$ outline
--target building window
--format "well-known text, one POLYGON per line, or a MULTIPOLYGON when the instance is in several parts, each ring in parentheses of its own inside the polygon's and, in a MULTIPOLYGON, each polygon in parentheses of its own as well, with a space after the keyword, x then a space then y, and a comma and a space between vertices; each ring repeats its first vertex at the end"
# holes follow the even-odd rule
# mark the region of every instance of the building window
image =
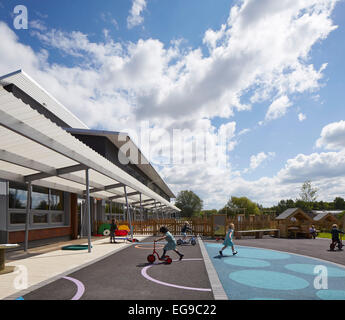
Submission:
POLYGON ((55 190, 51 190, 50 197, 50 210, 59 211, 63 211, 64 209, 64 193, 61 191, 55 190))
POLYGON ((34 213, 33 216, 33 223, 36 224, 47 224, 48 222, 48 213, 34 213))
POLYGON ((10 224, 25 224, 26 222, 26 214, 24 213, 20 213, 12 212, 10 215, 10 224))
POLYGON ((19 184, 14 183, 10 183, 9 188, 9 208, 12 209, 24 209, 26 208, 27 200, 27 190, 25 184, 24 186, 19 184))
POLYGON ((31 209, 36 210, 49 210, 49 189, 44 188, 35 186, 33 186, 32 189, 31 205, 31 209))
MULTIPOLYGON (((65 206, 64 199, 64 192, 37 186, 33 186, 32 189, 30 223, 35 225, 42 224, 49 226, 50 224, 55 225, 62 225, 65 221, 65 214, 64 210, 65 206)), ((27 186, 26 185, 12 182, 9 182, 9 225, 24 225, 26 222, 27 186)))
POLYGON ((64 217, 63 213, 52 213, 51 216, 51 223, 63 223, 64 221, 64 217))

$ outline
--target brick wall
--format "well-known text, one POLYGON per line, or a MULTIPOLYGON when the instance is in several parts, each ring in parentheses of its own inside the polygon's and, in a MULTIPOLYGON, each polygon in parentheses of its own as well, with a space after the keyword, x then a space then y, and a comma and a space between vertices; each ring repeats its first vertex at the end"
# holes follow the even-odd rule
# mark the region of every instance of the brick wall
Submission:
MULTIPOLYGON (((36 240, 52 238, 60 237, 65 236, 71 236, 72 234, 72 228, 70 227, 57 227, 59 228, 44 229, 30 230, 29 233, 29 241, 36 240)), ((9 243, 19 243, 24 242, 25 238, 25 231, 11 231, 13 232, 9 232, 9 243)))

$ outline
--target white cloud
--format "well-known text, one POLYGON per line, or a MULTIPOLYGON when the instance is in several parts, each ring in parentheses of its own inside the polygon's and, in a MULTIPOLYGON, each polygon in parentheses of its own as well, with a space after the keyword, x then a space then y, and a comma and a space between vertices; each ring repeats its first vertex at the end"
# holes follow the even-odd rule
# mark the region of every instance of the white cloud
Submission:
POLYGON ((275 157, 275 152, 269 152, 266 154, 265 152, 261 152, 259 153, 251 156, 250 159, 250 163, 249 168, 243 170, 245 171, 242 172, 247 173, 254 170, 260 166, 264 161, 269 160, 270 160, 275 157))
POLYGON ((119 26, 117 20, 113 17, 112 16, 110 12, 102 12, 100 16, 103 21, 106 22, 107 22, 114 26, 116 30, 119 30, 119 26))
POLYGON ((309 155, 299 154, 294 158, 287 160, 285 167, 278 172, 277 177, 283 182, 302 182, 306 180, 318 180, 328 178, 345 177, 345 151, 339 152, 313 153, 309 155))
POLYGON ((248 128, 246 128, 242 130, 237 134, 240 136, 246 134, 252 130, 248 128))
MULTIPOLYGON (((5 24, 0 21, 0 75, 19 69, 23 69, 90 127, 122 131, 136 131, 141 120, 149 120, 154 131, 152 138, 157 149, 164 143, 168 143, 167 136, 175 129, 187 129, 186 140, 191 141, 195 137, 204 137, 208 144, 207 155, 217 154, 217 149, 221 144, 215 142, 219 131, 210 121, 215 117, 230 118, 240 111, 252 110, 254 102, 272 103, 267 111, 266 120, 273 120, 283 116, 292 104, 290 96, 320 89, 325 63, 318 70, 309 62, 312 46, 324 39, 335 29, 331 17, 336 0, 259 0, 243 0, 232 7, 226 24, 219 26, 218 30, 205 30, 203 41, 209 50, 206 56, 200 47, 181 50, 179 41, 167 46, 157 39, 141 39, 136 42, 117 42, 106 35, 104 42, 92 42, 87 35, 77 31, 67 33, 61 30, 36 30, 35 34, 43 44, 59 50, 65 58, 71 56, 77 61, 72 68, 59 63, 49 63, 47 51, 34 51, 31 47, 21 44, 14 32, 5 24), (249 97, 250 104, 243 102, 244 96, 249 97)), ((210 206, 221 207, 231 194, 235 195, 246 194, 256 201, 273 201, 294 192, 295 184, 303 178, 303 166, 310 169, 306 171, 316 176, 319 169, 338 155, 305 156, 300 162, 301 155, 288 162, 275 178, 262 178, 256 181, 246 181, 234 170, 230 161, 227 166, 212 166, 207 163, 165 166, 159 169, 166 181, 177 191, 187 187, 200 193, 210 206)), ((133 2, 127 26, 133 26, 143 22, 142 14, 147 1, 133 2)), ((235 134, 236 122, 229 119, 223 130, 228 132, 225 148, 230 152, 237 143, 235 134)), ((323 133, 319 145, 331 147, 331 140, 338 146, 342 144, 330 133, 323 133)), ((256 168, 262 163, 257 154, 251 165, 256 168)), ((152 160, 159 162, 163 157, 154 152, 152 160)), ((330 179, 325 168, 321 179, 330 179)), ((329 167, 332 178, 336 173, 336 168, 329 167)), ((193 157, 192 152, 187 150, 186 156, 193 157)))
POLYGON ((29 20, 29 28, 36 29, 40 31, 44 31, 48 29, 47 28, 44 22, 40 20, 29 20))
POLYGON ((129 29, 130 29, 143 23, 144 19, 141 14, 142 14, 142 11, 146 8, 146 4, 147 6, 146 0, 133 0, 132 7, 131 6, 130 14, 127 19, 127 25, 129 29))
POLYGON ((271 105, 270 105, 266 114, 265 119, 267 121, 273 120, 281 117, 285 115, 287 111, 288 108, 292 105, 289 99, 286 95, 280 97, 273 101, 271 105))
POLYGON ((304 122, 302 121, 306 120, 306 115, 302 113, 299 113, 298 115, 298 119, 300 122, 304 122))
POLYGON ((321 133, 321 137, 317 140, 316 145, 317 147, 322 148, 320 147, 325 147, 325 149, 334 150, 336 150, 345 149, 345 121, 343 120, 342 120, 338 122, 334 122, 327 125, 322 129, 321 133))

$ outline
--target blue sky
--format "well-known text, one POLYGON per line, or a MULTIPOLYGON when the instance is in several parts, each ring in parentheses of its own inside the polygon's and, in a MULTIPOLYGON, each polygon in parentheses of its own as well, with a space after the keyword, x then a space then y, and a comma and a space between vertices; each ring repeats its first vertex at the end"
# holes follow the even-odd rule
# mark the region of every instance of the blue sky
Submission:
POLYGON ((148 156, 159 172, 175 193, 189 188, 205 200, 205 208, 221 208, 230 196, 246 196, 255 201, 267 206, 276 204, 280 199, 297 198, 301 184, 308 179, 319 189, 319 200, 331 201, 337 196, 345 197, 345 76, 345 4, 343 0, 278 1, 272 0, 253 1, 205 0, 104 0, 100 3, 95 1, 27 1, 29 29, 16 30, 13 25, 15 0, 0 1, 0 74, 5 74, 21 68, 52 94, 91 128, 131 132, 134 139, 143 121, 149 122, 151 131, 150 150, 148 156), (173 158, 181 152, 169 144, 173 130, 185 130, 185 139, 206 138, 213 142, 206 145, 208 159, 196 162, 175 163, 153 150, 167 151, 173 158), (217 164, 219 153, 217 139, 222 131, 226 136, 225 150, 226 164, 217 164))

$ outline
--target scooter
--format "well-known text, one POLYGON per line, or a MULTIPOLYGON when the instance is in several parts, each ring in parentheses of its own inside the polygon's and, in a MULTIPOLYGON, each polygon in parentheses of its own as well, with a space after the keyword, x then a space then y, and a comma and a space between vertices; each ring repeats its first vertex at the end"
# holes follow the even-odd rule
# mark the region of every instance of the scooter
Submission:
POLYGON ((153 263, 154 263, 156 259, 155 255, 156 255, 159 261, 163 261, 167 264, 171 264, 172 263, 172 259, 169 256, 165 255, 165 256, 162 260, 160 257, 158 253, 155 248, 155 243, 157 242, 154 242, 154 244, 153 253, 147 256, 147 261, 152 264, 153 263))
POLYGON ((190 244, 194 246, 195 244, 196 246, 196 238, 193 236, 190 237, 190 238, 186 240, 180 239, 177 240, 177 245, 183 245, 190 244))

